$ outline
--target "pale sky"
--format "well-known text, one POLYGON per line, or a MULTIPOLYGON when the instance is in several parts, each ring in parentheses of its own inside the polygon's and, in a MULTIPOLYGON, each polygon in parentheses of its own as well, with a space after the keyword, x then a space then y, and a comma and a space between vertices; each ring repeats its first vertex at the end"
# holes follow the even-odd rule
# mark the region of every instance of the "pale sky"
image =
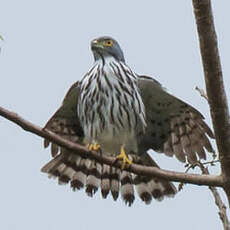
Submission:
MULTIPOLYGON (((60 104, 67 90, 72 83, 82 78, 84 74, 93 65, 93 57, 89 47, 90 41, 95 38, 104 35, 112 36, 119 42, 124 52, 127 64, 137 73, 150 75, 162 83, 170 92, 196 107, 206 117, 207 123, 211 124, 207 102, 195 90, 195 85, 204 88, 203 74, 196 30, 191 1, 145 0, 141 1, 103 0, 94 1, 54 0, 0 0, 0 33, 4 38, 4 42, 0 41, 1 50, 0 57, 0 105, 17 113, 35 124, 43 126, 60 104)), ((133 229, 175 229, 179 230, 216 229, 222 228, 217 209, 210 191, 205 187, 186 185, 182 192, 178 193, 174 199, 166 199, 161 202, 154 201, 148 206, 137 199, 131 208, 125 206, 120 198, 116 203, 110 198, 103 200, 99 192, 94 198, 88 198, 84 191, 72 192, 69 186, 59 186, 55 180, 48 179, 47 175, 40 172, 41 167, 51 159, 49 151, 42 148, 42 139, 24 131, 12 123, 0 117, 1 166, 0 171, 1 186, 0 195, 0 229, 9 230, 51 230, 74 229, 85 230, 98 229, 102 230, 133 229)), ((213 0, 213 8, 225 83, 225 88, 230 99, 230 76, 230 47, 229 16, 230 2, 213 0)), ((170 158, 151 151, 153 158, 165 169, 184 171, 184 166, 174 158, 170 158)), ((220 173, 218 164, 209 170, 213 173, 220 173)), ((226 203, 225 195, 221 192, 222 197, 226 203)))

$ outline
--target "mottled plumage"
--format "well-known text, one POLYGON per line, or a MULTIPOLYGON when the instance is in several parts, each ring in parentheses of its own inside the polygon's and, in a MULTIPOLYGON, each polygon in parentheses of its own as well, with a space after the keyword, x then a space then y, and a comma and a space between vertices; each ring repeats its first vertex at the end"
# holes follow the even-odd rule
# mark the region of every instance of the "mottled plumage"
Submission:
MULTIPOLYGON (((214 138, 212 132, 203 120, 203 116, 194 108, 166 92, 157 81, 149 77, 136 75, 126 64, 123 53, 119 45, 113 38, 103 37, 92 41, 91 46, 95 60, 95 64, 86 74, 81 81, 75 83, 68 92, 60 108, 48 122, 45 127, 67 139, 80 144, 90 143, 88 144, 99 143, 103 154, 118 155, 122 145, 129 159, 139 164, 158 167, 146 151, 150 149, 164 153, 169 156, 175 155, 179 161, 193 163, 200 159, 206 159, 205 149, 210 152, 214 152, 207 136, 214 138)), ((58 177, 59 183, 69 183, 74 191, 83 188, 90 197, 100 188, 102 197, 106 198, 110 192, 115 201, 120 194, 126 204, 131 205, 135 198, 135 190, 139 197, 148 205, 152 199, 162 200, 166 196, 175 196, 176 190, 172 183, 157 178, 135 175, 129 172, 106 165, 102 165, 94 160, 80 157, 52 143, 51 148, 53 159, 43 167, 42 171, 52 176, 58 177)), ((49 143, 46 139, 43 146, 48 147, 49 143)))

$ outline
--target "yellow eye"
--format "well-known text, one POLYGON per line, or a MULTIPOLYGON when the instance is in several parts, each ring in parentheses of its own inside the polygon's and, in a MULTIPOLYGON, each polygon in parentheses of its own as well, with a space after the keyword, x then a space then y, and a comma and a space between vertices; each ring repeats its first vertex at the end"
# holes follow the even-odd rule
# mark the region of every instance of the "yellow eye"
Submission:
POLYGON ((106 40, 104 43, 104 45, 109 47, 113 46, 113 41, 111 40, 106 40))

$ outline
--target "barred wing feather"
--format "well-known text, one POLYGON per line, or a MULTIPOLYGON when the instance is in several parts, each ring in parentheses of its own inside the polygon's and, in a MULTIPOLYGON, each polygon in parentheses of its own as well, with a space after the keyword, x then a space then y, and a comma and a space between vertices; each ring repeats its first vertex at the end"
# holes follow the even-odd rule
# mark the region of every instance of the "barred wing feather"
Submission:
POLYGON ((166 155, 171 156, 175 155, 178 160, 182 162, 188 161, 190 163, 195 163, 197 160, 197 156, 201 159, 206 159, 205 149, 209 152, 214 152, 208 137, 215 138, 211 130, 205 122, 203 117, 200 112, 199 112, 191 106, 166 92, 159 83, 150 77, 140 76, 138 84, 143 102, 146 110, 147 128, 145 135, 139 137, 139 151, 146 151, 150 149, 160 152, 164 152, 166 155))

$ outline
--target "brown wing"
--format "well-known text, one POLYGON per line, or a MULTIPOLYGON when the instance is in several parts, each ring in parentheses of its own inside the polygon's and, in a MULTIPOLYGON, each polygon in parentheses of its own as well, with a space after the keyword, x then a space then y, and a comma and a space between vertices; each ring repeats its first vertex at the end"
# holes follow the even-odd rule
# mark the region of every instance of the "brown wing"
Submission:
MULTIPOLYGON (((59 148, 56 144, 51 143, 51 153, 54 158, 44 166, 41 170, 53 177, 57 177, 60 184, 67 183, 69 182, 73 190, 78 190, 85 187, 85 191, 89 196, 93 196, 100 186, 102 197, 106 198, 110 192, 114 200, 117 200, 119 193, 126 204, 131 205, 135 198, 134 192, 135 188, 140 198, 147 204, 149 204, 153 198, 161 200, 166 196, 175 196, 176 190, 173 184, 169 182, 155 178, 149 177, 138 176, 126 171, 115 168, 104 164, 102 165, 94 160, 84 158, 70 152, 63 148, 59 148)), ((68 140, 82 144, 84 136, 83 130, 79 121, 77 114, 77 110, 78 96, 80 91, 78 81, 70 88, 61 106, 44 127, 50 130, 68 140)), ((140 156, 133 155, 132 157, 134 162, 145 165, 158 167, 147 153, 140 156)), ((44 147, 48 147, 50 144, 48 140, 44 140, 44 147)))
POLYGON ((214 151, 207 136, 214 139, 214 136, 211 130, 205 122, 203 116, 195 109, 179 99, 171 95, 164 90, 158 82, 151 78, 143 76, 140 76, 139 85, 140 92, 146 109, 147 129, 145 135, 139 138, 139 147, 140 151, 146 151, 150 149, 164 153, 169 156, 175 155, 179 161, 185 162, 187 157, 188 163, 193 163, 197 161, 197 154, 200 159, 206 159, 206 156, 204 148, 209 152, 214 152, 214 151))
MULTIPOLYGON (((77 143, 82 144, 82 143, 84 136, 83 130, 80 124, 77 114, 77 107, 79 91, 79 82, 75 82, 71 87, 67 93, 60 107, 47 123, 44 128, 48 129, 64 138, 77 143)), ((57 145, 52 143, 51 146, 51 153, 54 158, 57 155, 60 150, 57 145)), ((49 146, 49 141, 45 139, 44 142, 44 146, 45 148, 49 146)))
MULTIPOLYGON (((48 129, 66 139, 70 141, 76 142, 82 144, 84 136, 83 130, 80 124, 77 114, 77 107, 79 91, 79 82, 75 82, 68 91, 60 107, 50 119, 47 123, 44 128, 48 129)), ((71 176, 73 187, 79 188, 79 189, 83 187, 85 183, 86 173, 85 161, 86 160, 75 154, 72 154, 64 148, 58 146, 54 143, 51 143, 51 148, 51 154, 54 159, 47 163, 41 170, 42 172, 47 173, 51 176, 58 177, 59 183, 69 182, 71 176)), ((44 147, 47 148, 50 144, 50 143, 46 138, 44 141, 44 147)))

